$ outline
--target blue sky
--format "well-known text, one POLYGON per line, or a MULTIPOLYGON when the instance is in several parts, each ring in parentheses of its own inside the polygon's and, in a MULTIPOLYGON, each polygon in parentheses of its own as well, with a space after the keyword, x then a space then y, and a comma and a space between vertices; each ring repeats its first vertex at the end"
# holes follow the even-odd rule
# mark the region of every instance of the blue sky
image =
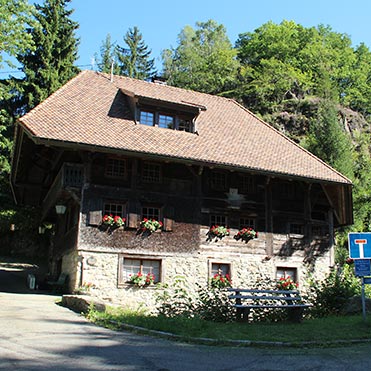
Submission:
POLYGON ((156 61, 157 67, 161 66, 160 54, 163 49, 177 46, 177 37, 181 30, 187 25, 194 27, 197 21, 203 22, 212 19, 225 26, 230 40, 234 44, 240 33, 251 32, 269 20, 279 24, 283 19, 292 20, 306 27, 316 26, 320 24, 329 25, 334 31, 349 34, 355 47, 363 41, 371 50, 371 0, 311 0, 307 1, 289 0, 231 0, 227 1, 213 0, 188 0, 184 1, 164 0, 138 0, 134 1, 116 0, 72 0, 71 7, 75 9, 72 18, 80 23, 78 34, 80 38, 79 57, 78 64, 88 70, 95 53, 99 53, 100 46, 108 33, 119 45, 124 46, 123 37, 129 28, 137 26, 142 34, 144 41, 152 51, 152 56, 156 61))
MULTIPOLYGON (((83 69, 91 69, 95 54, 99 52, 101 45, 107 34, 111 34, 112 41, 124 47, 123 37, 129 28, 137 26, 142 34, 144 41, 152 51, 152 56, 155 60, 157 69, 161 70, 161 50, 177 46, 177 36, 187 24, 195 28, 198 21, 203 22, 212 19, 225 26, 229 38, 233 46, 240 33, 251 32, 268 21, 279 23, 285 20, 292 20, 306 27, 318 26, 320 24, 329 25, 336 32, 349 34, 354 47, 363 42, 371 49, 371 0, 365 0, 259 0, 187 0, 183 1, 167 0, 134 0, 130 1, 122 0, 72 0, 70 6, 75 10, 71 17, 81 25, 77 33, 80 40, 78 65, 83 69)), ((44 0, 28 0, 33 2, 42 3, 44 0)), ((6 77, 6 72, 1 72, 1 77, 6 77)), ((7 66, 4 71, 10 71, 7 66)))

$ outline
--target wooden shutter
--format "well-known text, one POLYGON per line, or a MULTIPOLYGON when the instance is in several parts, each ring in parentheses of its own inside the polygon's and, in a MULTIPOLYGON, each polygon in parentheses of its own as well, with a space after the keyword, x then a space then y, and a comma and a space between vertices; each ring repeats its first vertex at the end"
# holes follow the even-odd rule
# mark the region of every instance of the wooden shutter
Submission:
POLYGON ((173 219, 168 218, 164 218, 163 221, 163 230, 166 231, 172 231, 173 229, 173 221, 174 223, 173 219))
POLYGON ((96 210, 98 211, 90 211, 89 214, 89 225, 95 225, 95 226, 99 225, 102 221, 102 211, 100 210, 96 210))
POLYGON ((130 228, 138 228, 140 220, 140 215, 139 215, 135 213, 128 213, 127 218, 127 226, 130 228))

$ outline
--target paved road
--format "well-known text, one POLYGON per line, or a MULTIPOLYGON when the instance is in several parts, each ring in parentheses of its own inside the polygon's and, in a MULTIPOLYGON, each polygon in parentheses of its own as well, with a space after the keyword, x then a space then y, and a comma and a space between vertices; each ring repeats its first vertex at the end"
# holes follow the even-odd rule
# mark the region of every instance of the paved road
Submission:
POLYGON ((361 344, 350 347, 324 349, 248 348, 204 346, 179 343, 147 336, 141 336, 130 333, 113 331, 90 324, 85 318, 55 303, 58 297, 29 291, 25 289, 24 278, 21 273, 12 271, 8 266, 6 270, 0 266, 0 370, 14 370, 18 371, 29 370, 53 370, 57 371, 80 370, 163 371, 268 371, 311 370, 362 371, 371 369, 371 344, 361 344))

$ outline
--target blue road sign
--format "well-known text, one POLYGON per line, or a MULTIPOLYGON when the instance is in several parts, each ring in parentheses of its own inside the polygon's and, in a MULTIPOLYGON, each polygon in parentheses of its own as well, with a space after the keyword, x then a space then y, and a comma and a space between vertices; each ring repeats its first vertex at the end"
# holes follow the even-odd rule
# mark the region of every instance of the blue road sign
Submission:
POLYGON ((354 259, 355 269, 355 275, 359 277, 370 276, 371 276, 371 263, 369 259, 356 259, 355 261, 354 259))
POLYGON ((359 233, 352 232, 348 234, 349 255, 351 259, 371 259, 371 232, 359 233))

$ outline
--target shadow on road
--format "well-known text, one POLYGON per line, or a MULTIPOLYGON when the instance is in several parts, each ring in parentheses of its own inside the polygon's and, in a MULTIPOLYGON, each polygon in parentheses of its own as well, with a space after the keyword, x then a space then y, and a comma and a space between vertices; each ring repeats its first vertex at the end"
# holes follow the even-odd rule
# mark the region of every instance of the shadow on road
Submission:
POLYGON ((0 257, 0 292, 15 293, 30 293, 34 294, 39 292, 46 293, 46 291, 37 289, 37 284, 43 280, 46 274, 47 270, 46 266, 44 264, 29 262, 22 259, 18 259, 10 257, 0 257), (35 277, 35 285, 29 284, 28 279, 29 274, 35 277))

